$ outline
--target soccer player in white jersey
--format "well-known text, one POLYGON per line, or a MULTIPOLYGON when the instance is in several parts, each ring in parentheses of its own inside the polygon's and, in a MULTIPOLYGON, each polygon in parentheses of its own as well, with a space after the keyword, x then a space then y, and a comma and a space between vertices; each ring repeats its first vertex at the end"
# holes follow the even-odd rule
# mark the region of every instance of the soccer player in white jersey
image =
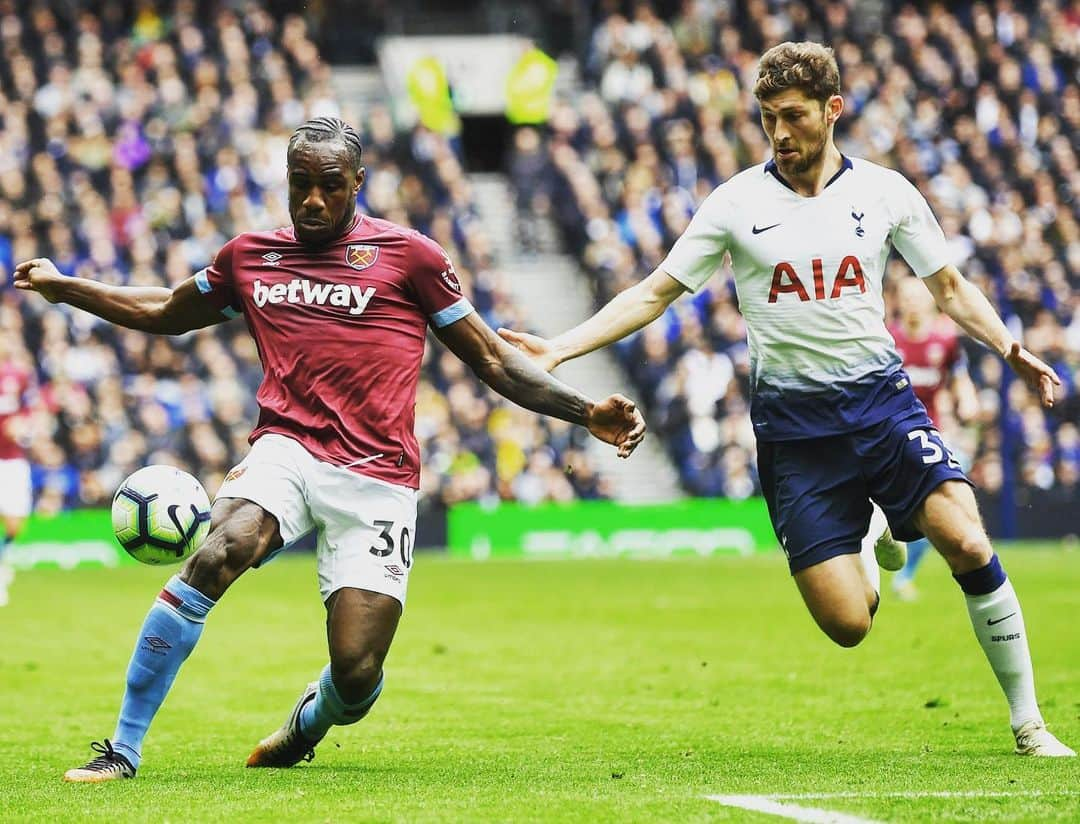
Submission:
POLYGON ((661 265, 643 281, 617 295, 593 317, 550 341, 504 329, 500 333, 548 369, 620 339, 658 318, 681 293, 700 289, 730 254, 740 308, 747 324, 751 364, 751 416, 758 443, 759 474, 773 524, 799 591, 816 623, 837 645, 856 646, 868 633, 880 598, 859 558, 860 542, 867 531, 873 500, 885 513, 896 538, 910 541, 925 535, 942 554, 963 591, 975 634, 1007 698, 1018 755, 1071 756, 1076 754, 1048 732, 1038 707, 1021 606, 982 525, 970 485, 917 399, 884 322, 882 276, 892 245, 931 291, 937 305, 967 333, 999 353, 1047 406, 1052 405, 1056 373, 1016 342, 987 299, 952 264, 943 234, 921 193, 897 172, 840 153, 832 135, 844 108, 833 50, 817 44, 788 42, 763 54, 754 91, 774 158, 737 174, 709 195, 661 265))

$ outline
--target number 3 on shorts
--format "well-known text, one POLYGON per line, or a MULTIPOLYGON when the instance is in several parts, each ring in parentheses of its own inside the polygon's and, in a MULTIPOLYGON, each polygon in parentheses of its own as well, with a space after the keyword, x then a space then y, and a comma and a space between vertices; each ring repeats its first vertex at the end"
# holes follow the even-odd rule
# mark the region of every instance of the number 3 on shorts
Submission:
POLYGON ((945 445, 941 439, 939 433, 935 430, 916 429, 908 433, 908 441, 914 441, 918 440, 923 464, 928 465, 938 463, 945 459, 950 467, 960 469, 959 464, 945 445))
MULTIPOLYGON (((385 546, 372 546, 369 551, 377 557, 388 557, 394 552, 395 544, 391 531, 396 524, 392 521, 375 519, 374 524, 381 529, 379 537, 385 546)), ((399 542, 402 561, 407 569, 411 567, 412 557, 411 537, 407 526, 403 526, 400 533, 399 542)))

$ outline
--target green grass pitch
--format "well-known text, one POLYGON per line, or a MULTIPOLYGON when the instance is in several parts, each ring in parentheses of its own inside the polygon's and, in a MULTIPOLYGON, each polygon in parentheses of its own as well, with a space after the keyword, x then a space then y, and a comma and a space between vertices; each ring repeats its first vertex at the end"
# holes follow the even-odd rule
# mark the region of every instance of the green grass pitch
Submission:
MULTIPOLYGON (((778 821, 782 819, 717 804, 706 795, 842 794, 788 802, 878 821, 1080 821, 1079 760, 1026 760, 1013 756, 1003 700, 972 634, 960 595, 939 558, 928 558, 920 577, 923 599, 910 605, 885 596, 872 636, 856 650, 834 648, 812 625, 779 557, 690 559, 672 561, 468 562, 420 556, 411 581, 410 604, 388 663, 385 693, 370 717, 354 727, 332 730, 313 763, 290 770, 247 770, 242 765, 253 744, 281 722, 301 689, 325 663, 325 641, 312 557, 287 557, 244 577, 213 612, 199 647, 188 661, 146 741, 143 766, 136 780, 96 786, 62 784, 60 774, 90 757, 89 741, 111 735, 126 663, 144 612, 169 571, 148 568, 23 572, 0 616, 0 821, 290 821, 778 821)), ((1052 729, 1066 742, 1080 747, 1080 553, 1047 548, 1005 551, 1002 556, 1024 604, 1041 699, 1052 729)))

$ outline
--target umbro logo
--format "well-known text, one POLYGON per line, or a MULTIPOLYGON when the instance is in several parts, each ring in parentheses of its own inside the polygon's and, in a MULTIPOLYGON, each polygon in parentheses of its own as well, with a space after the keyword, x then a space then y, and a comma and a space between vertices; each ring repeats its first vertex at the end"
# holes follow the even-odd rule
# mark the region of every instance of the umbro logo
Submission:
POLYGON ((168 649, 172 649, 172 645, 164 639, 158 636, 145 636, 143 639, 149 648, 150 652, 160 655, 164 655, 168 649))
POLYGON ((780 223, 776 223, 771 225, 760 228, 757 227, 755 223, 752 228, 752 233, 755 235, 759 234, 781 225, 780 223))
POLYGON ((261 256, 267 266, 278 266, 283 256, 276 252, 270 252, 261 256))

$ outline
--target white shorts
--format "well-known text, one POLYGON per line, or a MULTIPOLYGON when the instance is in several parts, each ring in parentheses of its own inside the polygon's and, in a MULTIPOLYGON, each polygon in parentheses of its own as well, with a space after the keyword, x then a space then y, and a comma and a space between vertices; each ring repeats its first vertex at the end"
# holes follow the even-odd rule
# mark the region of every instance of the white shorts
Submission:
POLYGON ((0 488, 3 492, 0 496, 0 517, 15 517, 24 518, 30 514, 32 507, 32 488, 30 464, 24 459, 8 459, 0 461, 0 488))
POLYGON ((244 460, 227 474, 216 498, 242 498, 254 502, 276 517, 285 547, 317 529, 317 563, 320 592, 324 602, 333 592, 345 587, 362 589, 392 596, 404 606, 409 572, 412 565, 417 501, 417 490, 377 480, 318 460, 296 441, 276 433, 260 436, 244 460))

